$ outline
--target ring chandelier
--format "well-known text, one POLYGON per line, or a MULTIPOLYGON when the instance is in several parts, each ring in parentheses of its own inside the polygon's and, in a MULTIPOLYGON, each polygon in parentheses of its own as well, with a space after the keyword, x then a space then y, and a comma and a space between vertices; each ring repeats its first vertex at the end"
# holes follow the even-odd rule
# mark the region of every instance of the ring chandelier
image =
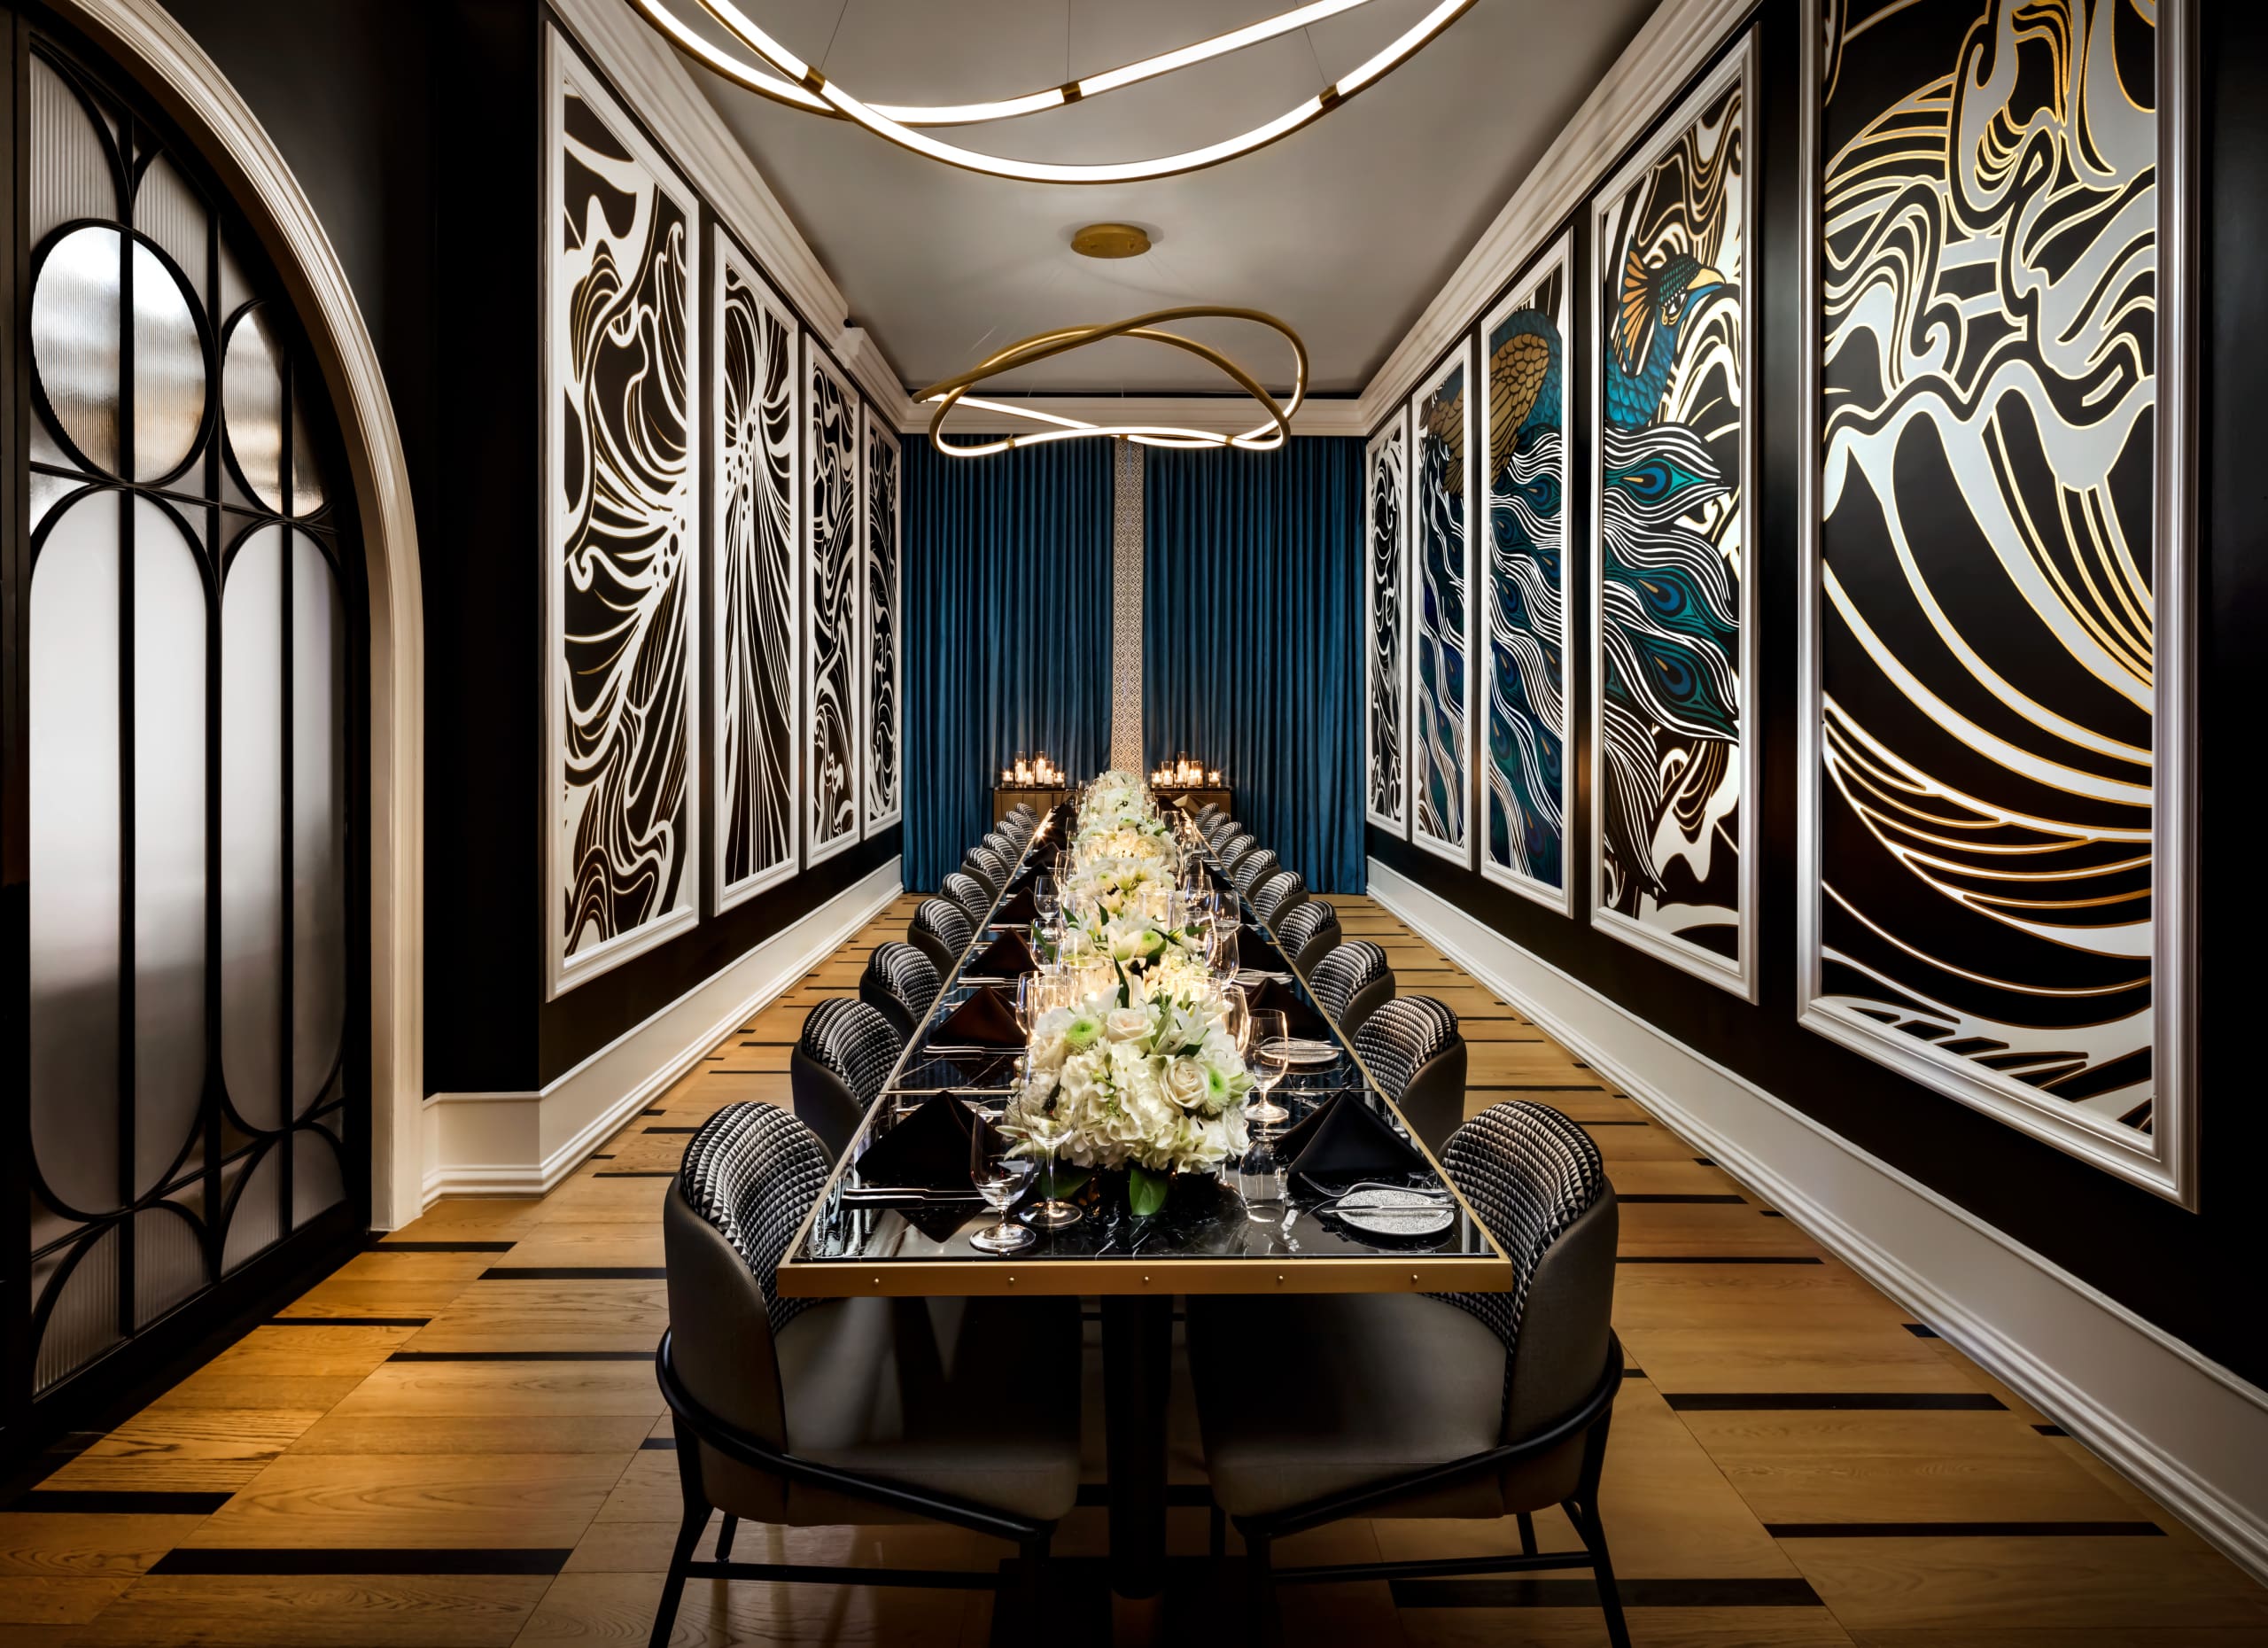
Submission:
POLYGON ((1122 438, 1142 445, 1172 448, 1233 447, 1254 451, 1278 448, 1290 433, 1289 422, 1303 401, 1309 366, 1304 343, 1285 322, 1261 310, 1232 307, 1189 306, 1154 311, 1108 324, 1072 327, 1043 332, 1006 346, 975 367, 916 393, 916 403, 936 403, 928 429, 932 445, 943 454, 958 458, 979 457, 1044 442, 1104 436, 1122 438), (968 396, 967 390, 1002 373, 1115 337, 1138 338, 1187 351, 1219 369, 1257 402, 1268 419, 1249 431, 1231 435, 1169 425, 1139 424, 1102 425, 1020 406, 968 396), (1221 351, 1160 325, 1192 317, 1246 321, 1270 329, 1289 342, 1295 361, 1294 385, 1287 403, 1279 403, 1257 380, 1221 351), (967 446, 946 443, 942 424, 957 405, 1033 420, 1049 428, 967 446))
POLYGON ((1235 137, 1170 155, 1125 162, 1055 164, 993 155, 932 138, 920 128, 985 122, 1056 108, 1251 46, 1366 4, 1369 0, 1320 0, 1191 45, 1044 90, 991 102, 947 105, 898 105, 866 103, 783 47, 729 0, 632 0, 647 20, 682 51, 748 90, 808 112, 851 120, 902 148, 957 167, 1006 178, 1061 183, 1118 183, 1158 178, 1206 167, 1259 149, 1309 124, 1397 66, 1446 28, 1477 0, 1438 0, 1416 24, 1363 64, 1304 102, 1235 137), (678 13, 687 5, 704 12, 757 62, 716 44, 678 13))

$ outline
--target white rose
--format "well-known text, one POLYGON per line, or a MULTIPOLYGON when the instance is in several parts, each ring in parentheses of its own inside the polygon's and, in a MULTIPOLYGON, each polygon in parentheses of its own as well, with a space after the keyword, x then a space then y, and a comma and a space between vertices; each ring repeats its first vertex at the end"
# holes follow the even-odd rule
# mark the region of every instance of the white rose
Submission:
POLYGON ((1104 1033, 1111 1042, 1128 1042, 1142 1039, 1147 1036, 1151 1028, 1150 1015, 1145 1008, 1130 1007, 1113 1009, 1104 1019, 1104 1033))
POLYGON ((1208 1075, 1204 1066, 1197 1061, 1177 1057, 1169 1062, 1163 1084, 1166 1095, 1184 1111, 1203 1108, 1207 1095, 1208 1075))

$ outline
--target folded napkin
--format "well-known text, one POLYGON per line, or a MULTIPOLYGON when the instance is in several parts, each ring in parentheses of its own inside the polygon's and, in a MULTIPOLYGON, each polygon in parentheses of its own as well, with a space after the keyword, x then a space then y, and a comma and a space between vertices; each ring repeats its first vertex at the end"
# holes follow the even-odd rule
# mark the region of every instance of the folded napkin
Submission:
POLYGON ((1292 1173, 1321 1178, 1363 1178, 1424 1170, 1427 1165, 1421 1154, 1359 1095, 1342 1092, 1333 1095, 1304 1119, 1278 1136, 1275 1142, 1278 1157, 1292 1173))
POLYGON ((1037 906, 1033 890, 1028 884, 1010 893, 993 911, 990 919, 994 925, 1026 925, 1037 918, 1037 906))
POLYGON ((937 1027, 930 1040, 936 1045, 1012 1048, 1023 1046, 1026 1038, 1011 1004, 995 986, 980 986, 937 1027))
MULTIPOLYGON (((1286 1032, 1290 1037, 1330 1039, 1330 1030, 1322 1017, 1304 1002, 1296 989, 1273 978, 1247 992, 1248 1006, 1253 1012, 1280 1011, 1285 1014, 1286 1032)), ((1248 968, 1265 965, 1242 956, 1243 965, 1248 968)))
POLYGON ((1014 977, 1036 972, 1037 964, 1022 933, 1012 930, 1004 932, 984 951, 966 964, 964 973, 979 976, 998 977, 1014 977))
POLYGON ((861 1185, 909 1187, 922 1190, 967 1190, 975 1197, 970 1178, 971 1128, 978 1120, 966 1105, 947 1092, 933 1095, 876 1137, 855 1164, 861 1185))

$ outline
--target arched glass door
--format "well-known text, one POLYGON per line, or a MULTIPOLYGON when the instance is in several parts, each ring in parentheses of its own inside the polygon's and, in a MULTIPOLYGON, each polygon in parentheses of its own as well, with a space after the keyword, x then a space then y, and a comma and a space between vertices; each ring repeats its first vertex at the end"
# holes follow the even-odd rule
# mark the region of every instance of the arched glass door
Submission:
POLYGON ((190 155, 113 73, 19 23, 12 32, 17 199, 9 573, 21 653, 9 678, 8 732, 23 795, 8 811, 10 877, 21 871, 22 1053, 19 1175, 29 1212, 24 1251, 10 1269, 11 1419, 164 1328, 169 1339, 221 1320, 260 1279, 361 1228, 366 1127, 361 665, 362 572, 326 405, 285 299, 252 237, 190 155))

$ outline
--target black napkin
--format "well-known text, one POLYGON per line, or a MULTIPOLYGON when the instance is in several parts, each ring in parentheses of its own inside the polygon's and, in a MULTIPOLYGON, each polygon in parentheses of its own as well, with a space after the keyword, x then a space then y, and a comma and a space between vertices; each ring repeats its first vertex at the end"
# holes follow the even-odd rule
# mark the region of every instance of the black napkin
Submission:
POLYGON ((1280 951, 1270 941, 1262 929, 1248 924, 1242 927, 1239 939, 1239 954, 1241 967, 1264 971, 1287 973, 1293 971, 1280 951))
MULTIPOLYGON (((1298 991, 1271 977, 1247 992, 1248 1006, 1253 1012, 1278 1011, 1284 1013, 1287 1036, 1302 1038, 1329 1039, 1329 1030, 1324 1020, 1301 999, 1298 991)), ((1239 958, 1245 968, 1261 967, 1261 963, 1244 956, 1240 944, 1239 958)))
POLYGON ((1037 964, 1022 934, 1011 930, 1003 933, 987 948, 966 965, 964 972, 979 976, 1019 976, 1037 971, 1037 964))
POLYGON ((1029 923, 1036 919, 1037 912, 1034 892, 1029 886, 1026 885, 1009 894, 992 913, 990 920, 994 925, 1018 925, 1029 923))
POLYGON ((1023 1046, 1026 1038, 1011 1006, 996 987, 980 986, 939 1025, 931 1040, 945 1046, 967 1045, 1009 1048, 1023 1046))
POLYGON ((1358 1178, 1425 1170, 1427 1165, 1421 1154, 1358 1094, 1335 1093, 1300 1123, 1284 1131, 1274 1142, 1278 1156, 1293 1173, 1316 1177, 1358 1178))
POLYGON ((970 1190, 970 1131, 975 1117, 967 1107, 950 1093, 936 1093, 879 1135, 855 1163, 862 1185, 910 1187, 925 1190, 970 1190))

